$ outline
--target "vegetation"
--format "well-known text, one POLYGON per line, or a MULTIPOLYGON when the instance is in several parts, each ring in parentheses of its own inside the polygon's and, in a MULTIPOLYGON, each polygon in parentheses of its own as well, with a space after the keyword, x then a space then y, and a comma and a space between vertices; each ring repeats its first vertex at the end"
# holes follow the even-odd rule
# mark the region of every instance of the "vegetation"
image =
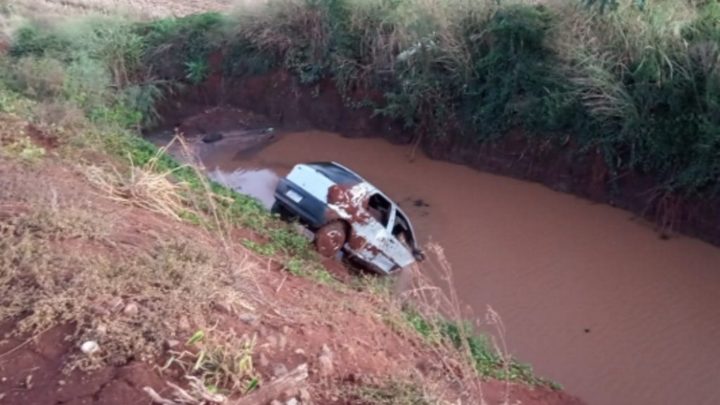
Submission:
MULTIPOLYGON (((500 139, 510 128, 523 127, 528 136, 563 145, 570 139, 582 150, 598 149, 615 175, 628 170, 654 175, 665 191, 698 195, 716 195, 720 189, 720 140, 720 48, 720 5, 714 1, 593 1, 549 1, 541 3, 517 1, 329 0, 272 0, 266 5, 243 9, 233 17, 210 14, 152 22, 135 31, 145 39, 144 61, 163 79, 193 84, 205 78, 213 68, 228 76, 256 75, 280 67, 296 73, 301 82, 311 85, 325 79, 333 79, 350 106, 371 105, 377 114, 399 120, 422 137, 432 138, 457 134, 459 141, 469 145, 500 139), (370 90, 382 91, 385 99, 376 105, 363 97, 370 90), (208 66, 208 56, 223 49, 223 66, 208 66), (151 64, 163 59, 162 67, 151 64)), ((59 38, 21 37, 19 50, 33 50, 43 41, 51 48, 63 47, 59 38)))
MULTIPOLYGON (((6 125, 0 133, 0 156, 33 164, 46 153, 10 122, 18 116, 63 137, 61 144, 91 144, 125 164, 116 170, 108 165, 87 171, 89 180, 118 201, 148 209, 216 231, 225 232, 234 224, 257 230, 265 242, 247 241, 245 246, 263 255, 282 256, 289 272, 329 283, 331 276, 316 267, 309 244, 290 227, 271 217, 257 202, 208 181, 193 168, 181 165, 136 135, 138 129, 153 125, 158 117, 156 106, 169 94, 200 83, 217 72, 235 78, 282 68, 291 71, 307 86, 332 79, 350 106, 371 106, 376 114, 396 119, 428 140, 451 136, 468 145, 499 140, 512 128, 523 127, 529 137, 562 144, 572 140, 581 150, 599 149, 615 175, 628 170, 654 175, 665 191, 715 197, 720 189, 720 5, 715 1, 587 1, 507 2, 458 0, 271 0, 265 5, 244 9, 232 16, 213 13, 139 23, 108 17, 91 17, 79 23, 29 24, 16 31, 7 55, 0 60, 0 112, 6 125), (385 94, 381 103, 363 98, 375 89, 385 94)), ((233 279, 218 277, 225 262, 178 241, 153 241, 152 250, 127 263, 55 251, 48 242, 70 237, 90 244, 104 241, 107 225, 76 210, 59 217, 51 204, 39 200, 36 210, 0 224, 0 291, 4 291, 0 319, 23 317, 18 330, 37 334, 58 321, 77 323, 80 338, 97 339, 110 350, 85 367, 157 351, 164 337, 178 332, 162 321, 209 310, 219 292, 240 304, 233 279), (119 318, 106 325, 93 324, 88 310, 123 291, 133 291, 142 284, 142 306, 150 309, 151 319, 119 318), (99 329, 127 339, 103 342, 99 329), (49 277, 42 270, 52 261, 61 272, 49 277), (78 277, 65 277, 68 270, 86 268, 78 277)), ((477 371, 484 376, 538 383, 528 367, 500 355, 488 340, 474 335, 466 324, 419 316, 411 311, 406 319, 422 336, 468 351, 477 371)), ((252 342, 242 342, 229 352, 216 342, 205 342, 196 354, 177 354, 180 365, 201 364, 195 371, 205 387, 221 385, 245 392, 258 384, 251 363, 252 342)), ((385 401, 387 392, 405 392, 412 404, 424 397, 414 388, 402 386, 358 393, 360 399, 385 401)))
POLYGON ((563 145, 571 138, 580 151, 598 149, 614 174, 619 175, 627 170, 653 175, 666 192, 711 196, 720 192, 720 56, 720 5, 714 1, 588 1, 506 2, 455 0, 443 2, 416 0, 271 0, 265 5, 248 6, 231 16, 209 13, 137 24, 115 19, 89 19, 82 24, 24 27, 17 32, 10 53, 15 68, 10 74, 11 89, 37 97, 60 97, 71 101, 96 121, 111 121, 128 128, 152 124, 158 116, 154 108, 168 92, 203 82, 212 72, 234 77, 257 74, 281 67, 296 73, 301 82, 310 85, 325 79, 334 80, 350 106, 373 106, 375 113, 399 120, 421 137, 434 138, 455 134, 457 141, 470 145, 499 139, 512 128, 523 127, 528 136, 563 145), (385 100, 374 103, 364 98, 370 89, 382 91, 385 100), (222 63, 213 63, 211 56, 223 54, 222 63))

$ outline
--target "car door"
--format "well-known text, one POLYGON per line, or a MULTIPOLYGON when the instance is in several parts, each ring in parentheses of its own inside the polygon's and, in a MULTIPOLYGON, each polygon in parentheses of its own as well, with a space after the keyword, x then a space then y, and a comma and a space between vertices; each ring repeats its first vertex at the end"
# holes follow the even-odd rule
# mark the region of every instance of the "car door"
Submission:
POLYGON ((397 213, 396 206, 386 197, 378 192, 369 197, 368 210, 372 219, 365 224, 355 224, 358 233, 367 243, 360 249, 356 249, 356 253, 369 263, 385 272, 389 272, 398 267, 405 267, 414 261, 412 254, 392 234, 392 229, 397 213))

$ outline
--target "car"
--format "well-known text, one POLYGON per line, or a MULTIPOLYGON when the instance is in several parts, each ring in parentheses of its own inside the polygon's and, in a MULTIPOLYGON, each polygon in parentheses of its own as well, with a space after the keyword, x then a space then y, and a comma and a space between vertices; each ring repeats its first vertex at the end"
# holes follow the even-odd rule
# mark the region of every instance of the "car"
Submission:
POLYGON ((274 194, 276 200, 271 210, 286 218, 295 218, 314 233, 314 242, 319 253, 327 257, 333 257, 342 252, 365 268, 381 274, 388 274, 407 267, 424 258, 408 216, 386 195, 355 172, 336 162, 316 162, 296 164, 288 175, 279 181, 274 194))

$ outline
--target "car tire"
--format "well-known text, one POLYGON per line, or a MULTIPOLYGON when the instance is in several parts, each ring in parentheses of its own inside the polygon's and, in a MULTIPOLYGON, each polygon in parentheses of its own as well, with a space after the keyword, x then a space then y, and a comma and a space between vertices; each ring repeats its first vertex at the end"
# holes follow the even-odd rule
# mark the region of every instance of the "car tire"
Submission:
POLYGON ((315 236, 315 245, 318 252, 325 257, 335 257, 340 250, 342 249, 347 239, 347 233, 345 224, 339 221, 334 221, 326 224, 316 231, 315 236))

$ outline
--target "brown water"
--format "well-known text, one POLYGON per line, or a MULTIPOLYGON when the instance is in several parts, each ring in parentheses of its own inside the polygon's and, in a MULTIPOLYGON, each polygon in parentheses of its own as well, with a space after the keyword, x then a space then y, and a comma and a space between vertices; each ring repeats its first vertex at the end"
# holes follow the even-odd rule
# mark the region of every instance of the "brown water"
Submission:
POLYGON ((462 300, 482 315, 489 304, 503 317, 510 351, 517 357, 533 365, 538 374, 561 382, 567 390, 593 404, 720 404, 720 249, 694 239, 679 237, 661 241, 648 225, 634 219, 630 213, 549 190, 540 185, 478 172, 461 166, 430 160, 420 154, 413 162, 409 160, 410 147, 392 145, 380 139, 347 139, 327 132, 289 133, 254 156, 237 155, 229 148, 205 150, 203 160, 214 177, 270 203, 275 174, 284 176, 296 162, 335 160, 353 168, 401 204, 411 218, 421 239, 440 242, 453 266, 456 286, 462 300))

